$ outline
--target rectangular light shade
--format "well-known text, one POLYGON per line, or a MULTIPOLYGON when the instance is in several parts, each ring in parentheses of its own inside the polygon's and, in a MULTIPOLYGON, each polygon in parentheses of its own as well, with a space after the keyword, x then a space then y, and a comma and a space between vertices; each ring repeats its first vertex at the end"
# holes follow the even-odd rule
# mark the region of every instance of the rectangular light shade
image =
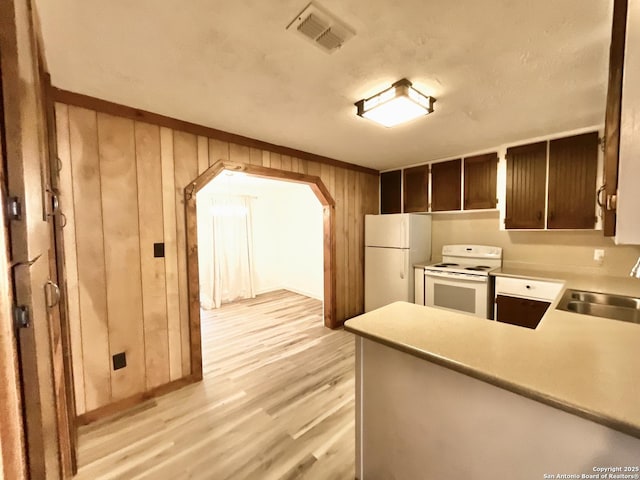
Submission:
POLYGON ((386 90, 365 100, 361 100, 356 103, 358 115, 374 121, 387 127, 391 127, 414 119, 432 112, 435 99, 424 95, 413 88, 410 81, 403 79, 393 84, 393 86, 386 90))

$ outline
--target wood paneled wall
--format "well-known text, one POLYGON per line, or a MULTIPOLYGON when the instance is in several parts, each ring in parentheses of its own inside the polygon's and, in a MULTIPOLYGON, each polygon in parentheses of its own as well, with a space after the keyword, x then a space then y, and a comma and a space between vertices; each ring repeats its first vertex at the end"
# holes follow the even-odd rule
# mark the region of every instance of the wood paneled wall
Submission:
POLYGON ((64 230, 77 413, 83 414, 189 376, 190 364, 184 198, 183 189, 218 159, 319 176, 335 200, 336 259, 336 315, 339 322, 363 312, 364 214, 378 212, 378 174, 286 155, 277 152, 192 133, 80 106, 60 102, 55 104, 59 156, 61 160, 61 205, 68 222, 64 230), (128 366, 115 372, 112 367, 112 354, 126 352, 128 366), (153 243, 165 243, 165 258, 155 258, 153 243))

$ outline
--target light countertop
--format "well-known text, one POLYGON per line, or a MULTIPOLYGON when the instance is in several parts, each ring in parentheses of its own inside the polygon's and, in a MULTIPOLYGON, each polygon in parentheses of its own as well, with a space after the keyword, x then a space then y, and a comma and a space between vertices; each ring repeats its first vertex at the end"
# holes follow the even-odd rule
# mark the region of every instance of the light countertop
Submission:
POLYGON ((519 268, 504 267, 493 271, 489 275, 517 278, 524 278, 534 280, 556 281, 565 283, 566 287, 575 289, 610 293, 631 296, 640 297, 640 280, 630 277, 578 274, 569 272, 519 268))
POLYGON ((428 266, 433 265, 434 262, 430 261, 428 261, 426 262, 413 264, 414 268, 423 268, 428 266))
MULTIPOLYGON (((637 392, 640 384, 640 325, 631 323, 555 310, 556 299, 535 330, 479 318, 459 313, 402 302, 397 302, 348 320, 345 324, 346 330, 493 384, 500 387, 581 416, 640 438, 640 396, 637 392)), ((590 277, 559 272, 515 269, 501 269, 495 275, 565 282, 566 287, 636 296, 640 296, 640 280, 620 277, 590 277)))

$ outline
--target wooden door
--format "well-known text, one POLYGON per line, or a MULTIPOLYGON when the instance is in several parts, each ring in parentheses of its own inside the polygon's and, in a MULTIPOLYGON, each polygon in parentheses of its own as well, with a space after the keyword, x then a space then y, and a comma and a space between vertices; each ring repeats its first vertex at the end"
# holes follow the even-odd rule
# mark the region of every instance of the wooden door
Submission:
POLYGON ((428 165, 421 166, 410 168, 404 170, 404 213, 417 212, 428 212, 428 190, 429 186, 428 177, 429 169, 428 165))
POLYGON ((61 292, 57 282, 57 273, 55 259, 55 252, 52 245, 49 255, 50 262, 49 267, 50 279, 45 286, 45 297, 47 304, 47 308, 51 346, 54 394, 59 446, 59 456, 61 475, 63 479, 70 478, 76 473, 74 432, 73 427, 73 418, 71 414, 72 409, 70 402, 71 395, 67 391, 65 368, 65 355, 60 306, 61 292))
POLYGON ((507 149, 506 157, 507 161, 506 196, 505 225, 506 229, 542 229, 545 225, 546 156, 547 142, 540 142, 507 149))
POLYGON ((434 163, 431 165, 432 197, 431 211, 461 210, 461 159, 457 159, 449 161, 434 163))
POLYGON ((0 478, 21 480, 26 478, 26 456, 24 446, 24 438, 22 402, 21 395, 21 377, 18 364, 18 346, 13 318, 14 288, 9 259, 9 221, 6 217, 8 190, 5 145, 4 112, 2 94, 2 75, 0 66, 0 222, 2 229, 0 233, 0 384, 0 444, 1 448, 0 465, 0 478))
POLYGON ((464 210, 481 209, 491 209, 496 208, 497 200, 497 172, 498 154, 496 152, 470 157, 464 159, 464 210))
POLYGON ((535 329, 544 315, 550 304, 549 302, 502 295, 497 295, 496 300, 496 320, 501 322, 528 328, 535 329))
POLYGON ((2 74, 6 163, 9 192, 18 199, 23 208, 10 223, 11 263, 13 267, 14 301, 28 313, 28 321, 23 322, 18 335, 18 353, 23 392, 22 398, 28 467, 30 478, 70 478, 72 473, 69 450, 69 435, 64 418, 69 416, 65 399, 63 363, 59 343, 63 341, 60 331, 59 306, 55 304, 57 283, 53 221, 54 206, 49 171, 49 158, 44 93, 42 46, 39 42, 38 25, 31 2, 24 0, 0 1, 0 39, 2 74))
POLYGON ((384 214, 401 213, 402 203, 401 191, 402 183, 402 174, 401 169, 389 172, 380 173, 380 213, 384 214))
POLYGON ((598 132, 584 134, 552 140, 549 146, 549 174, 547 228, 552 229, 595 229, 596 218, 595 214, 597 162, 598 158, 598 132))
POLYGON ((50 233, 49 272, 49 280, 45 287, 51 344, 53 371, 53 381, 58 429, 59 456, 62 478, 69 478, 77 473, 77 437, 76 414, 71 351, 71 344, 64 264, 64 246, 62 229, 66 226, 66 217, 59 207, 60 183, 59 172, 64 167, 60 162, 57 153, 57 144, 55 128, 55 108, 50 96, 50 76, 41 69, 41 97, 43 116, 43 123, 47 137, 46 154, 44 169, 48 174, 45 179, 47 196, 50 203, 48 216, 50 233))

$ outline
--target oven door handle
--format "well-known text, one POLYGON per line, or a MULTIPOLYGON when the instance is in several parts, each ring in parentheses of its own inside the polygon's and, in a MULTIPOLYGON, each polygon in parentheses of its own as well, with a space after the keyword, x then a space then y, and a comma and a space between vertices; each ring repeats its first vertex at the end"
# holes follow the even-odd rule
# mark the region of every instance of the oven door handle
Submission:
POLYGON ((453 281, 459 280, 472 282, 485 283, 487 282, 488 278, 485 276, 463 275, 465 274, 455 275, 447 274, 425 271, 425 276, 447 279, 453 281))

